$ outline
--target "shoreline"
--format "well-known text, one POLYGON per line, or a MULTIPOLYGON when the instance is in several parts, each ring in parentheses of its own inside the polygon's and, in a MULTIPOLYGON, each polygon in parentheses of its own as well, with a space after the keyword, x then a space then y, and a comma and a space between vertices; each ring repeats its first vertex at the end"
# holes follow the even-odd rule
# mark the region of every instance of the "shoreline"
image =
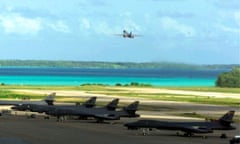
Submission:
POLYGON ((53 68, 27 68, 29 69, 21 68, 9 68, 1 69, 0 74, 0 83, 6 84, 33 85, 56 85, 65 86, 63 85, 76 86, 86 84, 112 85, 128 85, 132 83, 136 83, 145 85, 160 86, 215 86, 215 82, 217 78, 220 73, 225 72, 224 70, 196 70, 192 69, 188 70, 166 69, 83 69, 67 68, 63 69, 53 68))
POLYGON ((184 78, 180 77, 170 78, 156 78, 146 77, 148 78, 142 77, 132 77, 110 76, 112 77, 107 76, 101 77, 103 76, 0 76, 0 80, 1 85, 25 85, 32 86, 30 85, 39 86, 71 86, 92 85, 96 85, 115 86, 117 85, 126 86, 134 84, 139 85, 145 86, 164 87, 214 87, 216 79, 214 78, 184 78))

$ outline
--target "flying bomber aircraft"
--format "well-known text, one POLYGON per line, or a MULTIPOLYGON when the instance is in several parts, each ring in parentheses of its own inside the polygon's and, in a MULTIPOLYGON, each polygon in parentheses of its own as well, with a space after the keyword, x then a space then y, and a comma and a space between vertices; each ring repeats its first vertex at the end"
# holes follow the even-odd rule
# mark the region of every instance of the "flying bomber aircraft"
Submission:
POLYGON ((150 120, 140 120, 135 122, 127 123, 123 126, 125 126, 129 129, 138 129, 143 128, 143 135, 145 135, 147 134, 145 133, 154 128, 158 129, 169 130, 177 130, 182 131, 184 132, 184 136, 191 136, 195 133, 213 133, 213 130, 232 130, 236 129, 235 127, 231 126, 231 125, 235 111, 230 111, 217 120, 206 122, 170 122, 166 121, 150 120))
POLYGON ((114 35, 121 36, 124 38, 131 38, 132 39, 136 37, 142 36, 143 35, 138 35, 134 34, 131 32, 129 32, 125 30, 124 29, 122 34, 116 34, 114 35))

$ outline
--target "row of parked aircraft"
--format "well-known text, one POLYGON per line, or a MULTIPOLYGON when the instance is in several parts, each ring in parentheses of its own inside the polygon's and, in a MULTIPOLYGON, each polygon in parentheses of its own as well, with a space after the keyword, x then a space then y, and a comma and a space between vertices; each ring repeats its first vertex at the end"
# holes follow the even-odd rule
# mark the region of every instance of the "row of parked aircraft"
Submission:
POLYGON ((57 117, 59 121, 64 120, 66 116, 77 116, 82 119, 87 119, 88 117, 92 117, 96 119, 98 123, 99 122, 103 122, 105 120, 118 120, 122 117, 138 117, 141 115, 136 114, 136 112, 138 108, 139 103, 140 102, 136 101, 132 103, 120 110, 117 110, 117 106, 119 102, 119 99, 115 99, 113 100, 104 107, 95 107, 96 103, 96 97, 92 97, 84 103, 81 105, 54 105, 54 98, 56 94, 52 93, 42 101, 24 101, 20 102, 14 101, 4 101, 0 102, 0 105, 14 105, 12 109, 20 111, 29 111, 33 112, 44 113, 51 116, 55 116, 57 117))
MULTIPOLYGON (((95 107, 97 97, 92 97, 84 103, 80 105, 54 105, 54 98, 57 93, 52 93, 42 101, 35 102, 31 101, 21 101, 23 102, 15 101, 0 101, 0 105, 14 105, 12 109, 20 111, 29 111, 41 113, 46 113, 47 115, 56 116, 59 120, 63 120, 65 116, 77 116, 82 119, 86 119, 90 117, 96 118, 97 122, 102 122, 105 120, 118 120, 122 117, 140 117, 140 115, 136 113, 140 101, 136 101, 121 109, 122 110, 117 110, 117 106, 120 99, 114 99, 105 106, 103 107, 95 107)), ((155 129, 160 129, 180 131, 184 132, 184 136, 191 136, 195 133, 213 133, 213 130, 232 130, 237 129, 231 125, 233 123, 233 119, 235 111, 230 111, 217 120, 208 121, 204 122, 174 122, 154 120, 148 120, 146 119, 128 123, 124 124, 124 126, 131 130, 142 129, 144 135, 148 134, 150 130, 155 129)))

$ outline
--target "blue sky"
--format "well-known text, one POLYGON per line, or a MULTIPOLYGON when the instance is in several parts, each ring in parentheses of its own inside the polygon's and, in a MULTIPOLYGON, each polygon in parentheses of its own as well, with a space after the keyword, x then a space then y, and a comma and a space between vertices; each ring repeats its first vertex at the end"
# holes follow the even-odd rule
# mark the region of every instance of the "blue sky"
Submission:
POLYGON ((49 60, 99 61, 126 62, 172 62, 196 64, 240 64, 240 0, 130 0, 126 1, 108 0, 4 0, 0 0, 0 59, 49 60), (123 29, 131 31, 135 34, 140 34, 144 36, 131 39, 127 39, 113 35, 122 33, 123 29))

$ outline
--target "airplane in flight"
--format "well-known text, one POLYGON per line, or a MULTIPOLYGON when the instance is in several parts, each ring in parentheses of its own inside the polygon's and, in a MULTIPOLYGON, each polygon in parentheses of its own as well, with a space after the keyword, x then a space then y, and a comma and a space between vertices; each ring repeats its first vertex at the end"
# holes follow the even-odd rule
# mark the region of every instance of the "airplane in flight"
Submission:
POLYGON ((18 106, 12 107, 12 109, 20 111, 24 111, 29 110, 27 111, 42 113, 50 111, 57 107, 68 108, 82 107, 91 108, 95 106, 96 105, 96 101, 97 97, 92 97, 90 98, 85 102, 81 105, 53 105, 54 104, 50 105, 46 105, 34 104, 25 104, 18 106))
POLYGON ((119 120, 121 116, 122 117, 139 117, 139 114, 134 113, 137 111, 137 110, 139 103, 140 102, 136 101, 132 103, 120 110, 116 110, 104 108, 90 108, 92 109, 86 108, 78 108, 80 109, 72 108, 56 108, 53 110, 46 113, 46 114, 50 115, 55 116, 60 120, 58 121, 66 119, 63 117, 68 116, 73 116, 88 117, 92 117, 96 119, 98 123, 99 122, 103 122, 105 120, 119 120))
POLYGON ((231 126, 231 123, 233 123, 233 118, 235 111, 230 111, 217 120, 215 120, 207 122, 171 122, 167 121, 149 120, 140 120, 135 122, 127 123, 124 126, 128 128, 129 129, 138 129, 142 128, 143 130, 143 135, 144 135, 148 134, 149 130, 156 128, 156 129, 171 130, 181 131, 184 132, 184 136, 193 136, 194 133, 203 133, 201 134, 209 133, 213 133, 213 130, 232 130, 236 129, 235 127, 231 126))
POLYGON ((122 34, 116 34, 114 35, 121 36, 124 38, 131 38, 132 39, 136 37, 142 36, 143 35, 138 35, 134 34, 131 32, 129 32, 125 30, 124 29, 122 34))
POLYGON ((46 105, 53 105, 55 96, 56 96, 56 93, 53 93, 49 94, 46 98, 41 101, 32 101, 28 100, 16 101, 0 100, 0 105, 11 105, 15 106, 12 108, 17 108, 17 106, 20 110, 20 108, 24 110, 25 108, 26 110, 26 104, 31 104, 46 105))

